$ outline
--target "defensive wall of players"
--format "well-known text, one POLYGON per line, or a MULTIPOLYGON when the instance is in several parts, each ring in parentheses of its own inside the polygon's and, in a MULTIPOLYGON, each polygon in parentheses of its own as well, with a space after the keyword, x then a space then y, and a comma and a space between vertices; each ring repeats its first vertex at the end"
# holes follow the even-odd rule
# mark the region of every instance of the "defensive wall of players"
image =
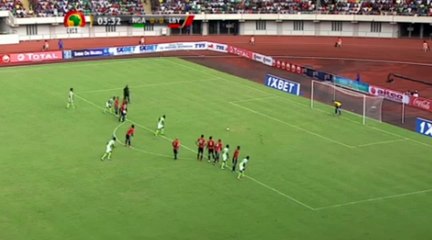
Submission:
POLYGON ((337 15, 315 14, 205 14, 195 15, 194 23, 190 28, 178 29, 170 29, 165 25, 148 23, 145 27, 135 27, 122 23, 116 25, 109 15, 106 23, 92 21, 90 16, 85 17, 87 25, 81 28, 70 29, 63 26, 64 17, 24 18, 16 18, 7 11, 0 11, 0 34, 3 33, 0 44, 15 43, 20 40, 29 40, 79 38, 110 37, 139 36, 148 36, 190 34, 206 35, 219 34, 248 35, 286 35, 309 36, 336 36, 392 38, 416 36, 422 38, 428 38, 432 36, 432 21, 431 17, 375 15, 337 15))

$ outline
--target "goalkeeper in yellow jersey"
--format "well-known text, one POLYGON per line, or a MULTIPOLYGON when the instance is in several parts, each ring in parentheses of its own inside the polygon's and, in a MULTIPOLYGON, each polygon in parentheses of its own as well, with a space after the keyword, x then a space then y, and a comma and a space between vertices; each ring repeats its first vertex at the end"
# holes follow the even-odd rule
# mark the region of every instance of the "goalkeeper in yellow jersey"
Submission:
POLYGON ((335 110, 335 114, 337 115, 341 115, 341 109, 342 103, 339 101, 334 101, 335 110))

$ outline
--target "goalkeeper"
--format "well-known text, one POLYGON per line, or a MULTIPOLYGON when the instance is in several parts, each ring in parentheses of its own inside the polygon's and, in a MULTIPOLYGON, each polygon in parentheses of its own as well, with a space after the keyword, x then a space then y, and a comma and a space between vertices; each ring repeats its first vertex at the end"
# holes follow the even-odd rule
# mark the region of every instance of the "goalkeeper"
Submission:
POLYGON ((337 115, 341 115, 341 109, 342 103, 339 101, 334 101, 335 113, 337 115))

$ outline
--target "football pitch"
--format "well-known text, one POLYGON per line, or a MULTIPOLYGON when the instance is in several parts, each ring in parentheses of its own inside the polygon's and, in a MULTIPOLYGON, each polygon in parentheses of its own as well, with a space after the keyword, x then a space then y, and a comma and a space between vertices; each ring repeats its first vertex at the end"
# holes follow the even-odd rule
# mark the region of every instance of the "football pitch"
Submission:
POLYGON ((340 117, 334 116, 332 107, 318 104, 312 110, 308 99, 287 94, 244 79, 175 58, 146 58, 136 59, 79 62, 0 69, 0 110, 1 128, 0 165, 0 240, 27 239, 180 239, 184 240, 213 239, 259 240, 266 239, 332 240, 341 239, 431 239, 432 193, 432 145, 429 138, 384 123, 372 122, 362 126, 360 116, 343 113, 340 117), (229 144, 232 152, 237 145, 241 146, 240 159, 250 155, 246 176, 239 181, 236 174, 207 162, 196 160, 196 139, 202 134, 223 140, 224 144, 229 144), (122 124, 112 114, 103 112, 106 100, 114 96, 122 96, 122 89, 127 83, 131 90, 128 120, 122 124), (115 134, 119 139, 110 161, 100 161, 107 142, 115 134), (137 128, 130 149, 122 145, 126 130, 133 123, 137 128), (166 114, 165 136, 153 136, 158 117, 166 114), (173 161, 171 143, 173 138, 179 138, 182 144, 178 161, 173 161), (66 109, 67 94, 70 87, 75 88, 76 109, 66 109))

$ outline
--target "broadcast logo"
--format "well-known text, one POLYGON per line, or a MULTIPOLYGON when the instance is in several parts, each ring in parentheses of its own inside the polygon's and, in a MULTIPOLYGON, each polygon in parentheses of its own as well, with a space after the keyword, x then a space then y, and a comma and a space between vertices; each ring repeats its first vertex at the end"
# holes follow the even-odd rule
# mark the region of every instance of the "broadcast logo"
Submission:
POLYGON ((79 32, 79 30, 77 29, 85 27, 86 23, 84 14, 80 11, 76 11, 74 10, 75 11, 70 11, 65 15, 64 20, 64 25, 67 29, 67 33, 70 34, 74 34, 79 32))

